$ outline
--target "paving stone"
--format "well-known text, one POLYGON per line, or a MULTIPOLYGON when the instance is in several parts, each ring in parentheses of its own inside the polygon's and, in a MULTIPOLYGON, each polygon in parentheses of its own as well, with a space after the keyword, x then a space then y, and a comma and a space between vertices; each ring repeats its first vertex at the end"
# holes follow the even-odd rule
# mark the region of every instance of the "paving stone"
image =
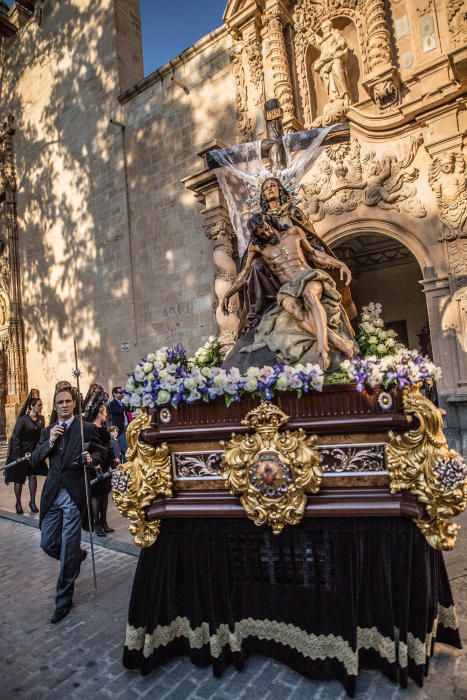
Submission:
MULTIPOLYGON (((221 678, 215 678, 210 667, 195 667, 187 657, 180 657, 167 662, 145 678, 123 668, 121 660, 128 601, 137 560, 133 555, 95 546, 97 568, 105 566, 105 578, 100 578, 98 592, 93 589, 91 566, 84 567, 77 582, 73 609, 59 625, 50 625, 57 568, 39 549, 39 531, 17 520, 0 518, 0 550, 2 554, 0 585, 0 700, 92 700, 102 698, 117 700, 153 700, 238 700, 242 698, 253 700, 345 700, 347 696, 339 682, 320 683, 306 679, 275 660, 251 655, 241 673, 229 666, 221 678), (25 596, 24 590, 35 592, 25 596)), ((421 690, 411 681, 405 691, 376 672, 362 672, 357 683, 357 700, 467 700, 466 652, 438 646, 425 687, 421 690)), ((457 570, 453 586, 465 635, 467 616, 467 582, 457 570)))

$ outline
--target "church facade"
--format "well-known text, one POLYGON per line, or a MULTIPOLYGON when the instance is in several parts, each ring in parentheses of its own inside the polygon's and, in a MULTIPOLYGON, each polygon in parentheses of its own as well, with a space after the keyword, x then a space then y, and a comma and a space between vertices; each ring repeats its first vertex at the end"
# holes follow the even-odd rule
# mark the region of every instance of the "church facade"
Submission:
POLYGON ((205 155, 210 149, 265 138, 264 101, 275 96, 281 103, 285 131, 298 131, 349 120, 351 143, 326 148, 303 183, 301 206, 319 234, 354 273, 352 292, 359 308, 371 301, 383 303, 383 317, 405 343, 429 353, 444 372, 437 388, 452 446, 467 450, 467 198, 465 159, 467 55, 467 18, 462 0, 229 0, 221 27, 145 78, 143 72, 138 0, 72 0, 68 3, 23 1, 0 7, 2 53, 0 163, 0 433, 5 432, 29 387, 37 387, 49 408, 55 381, 71 378, 73 338, 77 338, 86 384, 95 381, 107 387, 122 382, 135 361, 158 346, 182 341, 191 353, 215 332, 227 348, 235 337, 239 318, 223 316, 218 305, 235 274, 238 254, 226 204, 205 155))

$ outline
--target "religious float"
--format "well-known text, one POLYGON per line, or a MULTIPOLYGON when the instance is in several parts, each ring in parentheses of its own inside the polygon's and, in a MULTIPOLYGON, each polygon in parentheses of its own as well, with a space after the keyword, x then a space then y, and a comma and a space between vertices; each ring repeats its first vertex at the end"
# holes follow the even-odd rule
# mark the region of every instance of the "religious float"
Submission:
POLYGON ((128 460, 113 475, 113 498, 141 551, 130 603, 123 664, 144 674, 174 655, 189 654, 194 663, 211 664, 217 676, 231 663, 241 670, 251 652, 274 657, 312 679, 339 679, 353 697, 360 668, 377 668, 405 688, 409 677, 422 686, 435 640, 461 647, 455 611, 441 552, 455 547, 457 526, 450 520, 467 506, 467 465, 460 455, 449 448, 444 436, 442 415, 431 399, 438 370, 427 358, 398 344, 394 331, 386 330, 377 302, 365 307, 356 336, 349 320, 356 314, 349 290, 350 272, 319 238, 299 207, 298 184, 324 146, 348 140, 348 129, 342 125, 282 135, 280 109, 275 100, 266 104, 268 140, 212 152, 207 156, 219 179, 236 234, 240 264, 220 298, 218 312, 227 317, 241 309, 238 337, 211 339, 190 359, 181 345, 147 354, 128 377, 125 402, 139 413, 127 428, 128 460), (250 165, 253 151, 258 165, 250 165))

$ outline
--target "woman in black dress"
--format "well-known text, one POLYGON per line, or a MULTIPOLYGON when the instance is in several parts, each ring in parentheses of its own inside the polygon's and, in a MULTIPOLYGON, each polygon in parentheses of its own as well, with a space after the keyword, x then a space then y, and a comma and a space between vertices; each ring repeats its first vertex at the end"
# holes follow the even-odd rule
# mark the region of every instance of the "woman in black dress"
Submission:
MULTIPOLYGON (((27 400, 23 406, 19 415, 10 441, 7 459, 7 463, 21 458, 27 453, 31 453, 35 448, 39 440, 44 424, 44 418, 41 413, 43 405, 37 390, 31 390, 27 400)), ((30 498, 29 506, 32 513, 37 513, 38 509, 35 502, 37 487, 37 475, 47 475, 47 468, 45 464, 32 472, 31 466, 28 461, 24 461, 5 471, 5 483, 14 482, 14 490, 16 498, 16 512, 20 514, 24 513, 21 502, 22 489, 26 479, 28 477, 30 498)))
MULTIPOLYGON (((105 478, 91 486, 91 505, 96 535, 103 538, 106 534, 115 531, 107 524, 107 514, 109 494, 111 490, 111 478, 105 478)), ((104 403, 94 403, 93 410, 88 413, 89 420, 95 425, 102 445, 101 452, 101 462, 100 466, 104 474, 108 472, 112 468, 114 461, 114 454, 111 445, 111 438, 106 426, 107 418, 107 409, 104 403)), ((91 473, 91 479, 96 476, 91 473)))

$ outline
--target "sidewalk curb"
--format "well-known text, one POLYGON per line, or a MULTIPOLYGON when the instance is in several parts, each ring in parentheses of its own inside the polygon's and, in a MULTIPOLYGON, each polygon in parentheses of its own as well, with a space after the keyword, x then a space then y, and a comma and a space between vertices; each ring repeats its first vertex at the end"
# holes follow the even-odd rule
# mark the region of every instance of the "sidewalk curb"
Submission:
MULTIPOLYGON (((110 540, 107 542, 96 541, 97 537, 93 537, 93 547, 99 547, 126 554, 135 557, 139 557, 139 551, 134 544, 123 542, 110 540)), ((0 519, 4 519, 12 521, 37 529, 39 529, 38 519, 22 515, 16 514, 0 508, 0 519)), ((82 531, 82 541, 89 544, 89 535, 86 531, 82 531)))

